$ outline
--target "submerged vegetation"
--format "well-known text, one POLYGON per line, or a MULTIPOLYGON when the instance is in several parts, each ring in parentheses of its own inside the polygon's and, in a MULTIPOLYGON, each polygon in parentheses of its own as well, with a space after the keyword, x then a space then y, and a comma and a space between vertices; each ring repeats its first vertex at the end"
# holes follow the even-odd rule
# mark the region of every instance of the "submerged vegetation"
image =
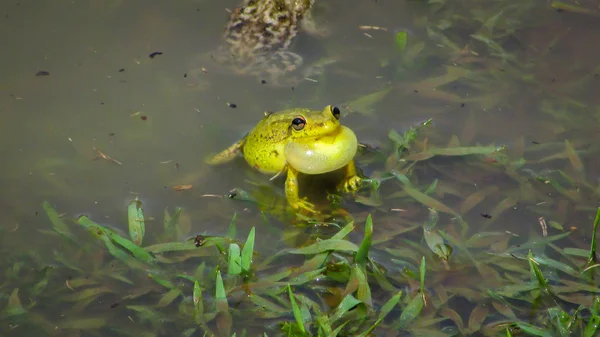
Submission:
MULTIPOLYGON (((68 216, 50 199, 42 204, 46 219, 38 221, 44 248, 13 251, 2 241, 0 267, 4 272, 0 285, 0 335, 5 336, 386 336, 491 336, 592 337, 600 335, 600 264, 597 253, 597 231, 600 222, 597 139, 599 103, 589 98, 600 70, 597 59, 575 54, 566 65, 563 58, 555 58, 552 53, 568 40, 571 28, 561 26, 549 34, 542 31, 556 15, 573 15, 580 19, 597 18, 600 11, 569 2, 509 1, 428 1, 406 2, 415 15, 416 32, 389 32, 391 48, 364 57, 377 57, 378 70, 390 75, 383 87, 360 94, 343 104, 346 110, 370 117, 379 105, 394 106, 397 100, 418 95, 419 125, 401 131, 389 130, 379 145, 363 144, 357 162, 368 174, 363 190, 350 201, 348 196, 328 195, 333 215, 325 221, 288 217, 276 204, 284 199, 279 188, 249 173, 251 182, 224 195, 209 196, 240 211, 224 214, 219 210, 166 209, 155 219, 156 209, 144 209, 143 198, 132 199, 120 219, 102 219, 92 215, 68 216), (496 141, 499 127, 485 120, 509 110, 517 121, 529 120, 536 133, 496 141), (442 112, 452 113, 465 122, 461 131, 449 136, 441 131, 442 112), (219 230, 195 230, 190 223, 206 221, 203 212, 215 217, 219 230), (574 73, 584 75, 559 82, 555 80, 574 73), (432 101, 441 102, 441 108, 426 105, 432 101)), ((2 240, 9 241, 8 229, 1 227, 2 240)))
MULTIPOLYGON (((415 130, 411 129, 401 136, 393 132, 389 137, 395 141, 388 162, 404 162, 386 177, 398 182, 402 192, 391 197, 405 199, 404 205, 416 202, 426 207, 428 215, 420 221, 396 216, 392 227, 377 226, 370 213, 362 222, 354 219, 308 228, 331 229, 329 234, 313 232, 294 247, 277 246, 274 253, 263 254, 257 246, 272 238, 261 238, 267 227, 251 228, 248 234, 238 233, 238 216, 234 215, 225 236, 196 235, 184 241, 176 240, 177 234, 185 232, 180 220, 184 210, 164 211, 163 229, 148 234, 142 204, 137 198, 130 203, 127 212, 129 235, 98 223, 84 214, 75 219, 63 218, 47 201, 43 206, 54 231, 44 230, 55 247, 53 264, 43 263, 48 259, 33 252, 20 257, 2 255, 7 278, 2 288, 8 302, 2 312, 3 331, 26 331, 30 334, 63 335, 67 333, 114 333, 127 336, 158 336, 180 330, 184 336, 207 335, 365 336, 370 335, 461 336, 477 334, 487 336, 595 336, 600 328, 600 301, 595 273, 598 266, 595 239, 588 247, 569 230, 560 229, 560 224, 530 228, 527 238, 509 231, 471 230, 465 215, 486 197, 472 194, 456 210, 434 197, 443 182, 436 180, 426 186, 419 186, 405 174, 424 158, 432 156, 471 156, 478 165, 485 158, 502 158, 496 147, 455 147, 419 151, 405 140, 419 140, 415 130), (52 317, 45 316, 43 308, 50 305, 57 308, 52 317)), ((489 215, 481 216, 483 226, 507 208, 504 201, 489 215)), ((595 238, 600 216, 600 207, 588 232, 595 238)), ((485 163, 512 168, 510 161, 496 159, 485 163)), ((382 179, 371 192, 380 200, 379 191, 387 179, 382 179)), ((295 234, 292 230, 281 235, 285 238, 295 234)))

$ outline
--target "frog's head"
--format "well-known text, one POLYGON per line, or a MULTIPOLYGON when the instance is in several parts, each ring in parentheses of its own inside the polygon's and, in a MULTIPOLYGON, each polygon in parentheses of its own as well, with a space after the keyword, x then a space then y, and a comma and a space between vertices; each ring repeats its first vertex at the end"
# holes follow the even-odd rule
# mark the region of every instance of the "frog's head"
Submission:
POLYGON ((304 114, 297 114, 292 119, 288 140, 285 146, 285 152, 287 164, 303 173, 310 174, 319 174, 336 170, 348 164, 356 154, 358 145, 356 136, 352 130, 339 124, 340 110, 336 107, 328 106, 322 111, 304 111, 304 114))
POLYGON ((339 108, 331 106, 327 106, 321 111, 303 111, 292 118, 289 130, 289 140, 291 141, 310 138, 317 138, 339 132, 341 125, 339 119, 341 114, 339 108))

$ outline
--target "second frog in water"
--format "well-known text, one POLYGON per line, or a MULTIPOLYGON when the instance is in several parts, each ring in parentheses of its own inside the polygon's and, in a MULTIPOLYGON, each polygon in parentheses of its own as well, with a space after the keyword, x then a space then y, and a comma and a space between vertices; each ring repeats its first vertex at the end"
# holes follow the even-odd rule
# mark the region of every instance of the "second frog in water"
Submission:
POLYGON ((311 14, 315 0, 245 0, 241 6, 232 10, 224 34, 221 46, 212 53, 212 58, 219 64, 226 67, 237 74, 253 76, 275 86, 296 85, 305 78, 321 72, 320 66, 305 66, 303 57, 289 50, 290 46, 299 32, 304 32, 314 36, 322 37, 328 34, 323 28, 317 28, 311 14))

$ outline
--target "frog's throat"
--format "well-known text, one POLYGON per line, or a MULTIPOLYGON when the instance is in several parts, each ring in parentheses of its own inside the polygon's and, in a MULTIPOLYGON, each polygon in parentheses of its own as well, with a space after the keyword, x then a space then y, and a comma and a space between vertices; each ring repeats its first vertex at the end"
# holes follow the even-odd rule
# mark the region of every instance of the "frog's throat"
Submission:
POLYGON ((352 130, 342 125, 338 130, 318 137, 304 139, 300 142, 293 142, 286 144, 285 153, 287 164, 302 173, 309 174, 321 174, 337 170, 345 166, 353 160, 358 148, 358 142, 356 136, 352 130))

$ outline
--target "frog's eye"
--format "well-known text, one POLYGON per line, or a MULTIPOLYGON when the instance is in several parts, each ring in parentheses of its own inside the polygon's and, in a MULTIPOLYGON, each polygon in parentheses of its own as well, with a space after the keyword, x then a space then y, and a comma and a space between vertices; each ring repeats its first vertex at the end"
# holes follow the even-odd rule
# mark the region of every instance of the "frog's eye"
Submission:
POLYGON ((297 117, 292 120, 292 124, 291 125, 294 129, 294 130, 298 131, 302 130, 305 126, 306 124, 306 120, 302 117, 297 117))
POLYGON ((338 107, 333 107, 331 110, 332 113, 335 118, 338 119, 340 118, 341 113, 338 107))

